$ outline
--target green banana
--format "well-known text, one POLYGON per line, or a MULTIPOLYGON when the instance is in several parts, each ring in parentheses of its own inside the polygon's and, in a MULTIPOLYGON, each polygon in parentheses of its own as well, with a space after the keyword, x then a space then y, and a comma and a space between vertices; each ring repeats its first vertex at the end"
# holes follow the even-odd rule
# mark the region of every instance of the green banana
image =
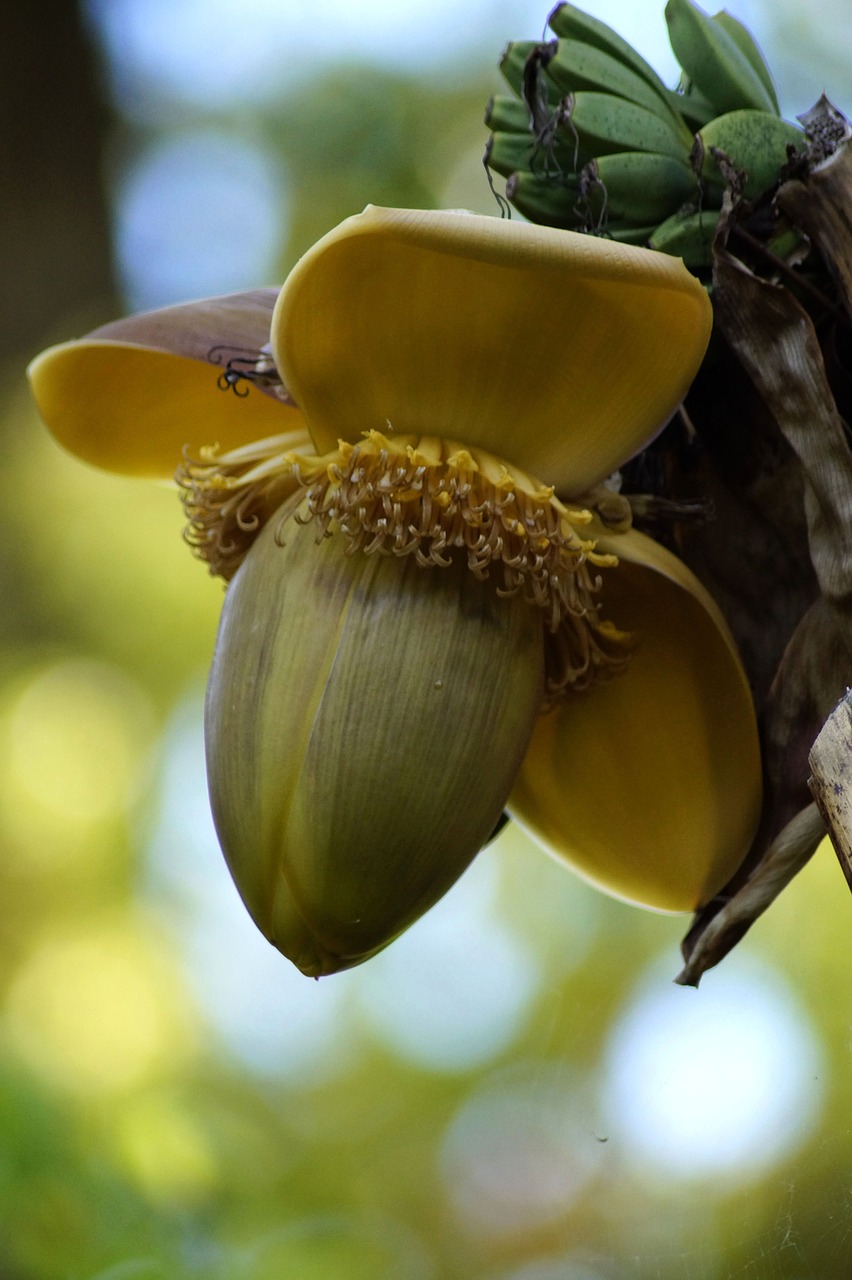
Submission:
POLYGON ((516 98, 503 95, 493 95, 487 105, 484 122, 492 131, 519 134, 529 134, 531 122, 529 110, 524 102, 516 98))
POLYGON ((669 103, 669 95, 662 96, 642 77, 606 52, 575 40, 559 39, 553 56, 544 66, 545 74, 563 95, 583 90, 601 91, 626 99, 663 118, 687 138, 691 133, 669 103))
POLYGON ((570 139, 556 135, 549 144, 538 144, 530 134, 500 132, 491 135, 486 146, 484 159, 487 166, 495 172, 506 177, 517 171, 525 171, 551 178, 575 174, 577 149, 570 139))
POLYGON ((629 244, 646 245, 655 229, 654 225, 636 226, 634 222, 605 219, 596 224, 590 223, 588 207, 579 195, 576 180, 569 180, 567 184, 559 180, 551 180, 529 172, 517 172, 508 178, 505 189, 506 197, 522 215, 532 222, 565 230, 572 230, 601 235, 629 244))
POLYGON ((549 14, 548 25, 557 37, 581 42, 605 53, 644 79, 667 102, 672 93, 654 70, 629 43, 607 24, 569 3, 561 3, 549 14))
POLYGON ((505 188, 506 197, 522 215, 532 222, 561 229, 576 229, 583 225, 582 211, 578 211, 578 191, 575 178, 566 183, 559 179, 547 178, 535 173, 518 171, 508 176, 505 188))
POLYGON ((748 28, 725 9, 712 16, 712 20, 720 26, 734 42, 762 82, 771 100, 775 113, 780 114, 780 110, 775 85, 769 68, 761 50, 748 28))
POLYGON ((694 85, 687 83, 680 92, 676 94, 679 112, 690 127, 697 131, 717 115, 715 107, 702 95, 695 89, 694 85))
POLYGON ((648 246, 650 238, 655 230, 654 226, 637 227, 632 225, 622 225, 610 222, 606 226, 604 234, 609 238, 629 245, 648 246))
POLYGON ((712 242, 721 212, 717 210, 692 213, 677 213, 655 228, 649 239, 650 248, 682 258, 688 269, 695 270, 708 267, 712 261, 712 242))
MULTIPOLYGON (((546 58, 549 45, 534 41, 516 41, 507 44, 501 56, 499 65, 501 73, 515 94, 521 99, 525 98, 527 67, 530 57, 538 51, 546 58)), ((545 82, 544 87, 548 92, 551 101, 555 104, 560 96, 555 87, 545 82)), ((555 49, 556 41, 550 42, 555 49)))
POLYGON ((661 153, 679 159, 687 159, 689 146, 676 124, 622 98, 610 94, 581 90, 567 99, 565 113, 558 130, 565 136, 574 136, 578 139, 580 162, 585 163, 604 154, 628 151, 637 151, 661 153))
POLYGON ((691 0, 668 0, 665 12, 671 46, 687 77, 720 114, 747 107, 775 114, 775 105, 761 78, 728 32, 691 0))
POLYGON ((577 175, 558 175, 516 171, 508 177, 506 196, 518 209, 532 220, 562 227, 600 228, 607 231, 612 227, 642 229, 648 237, 655 226, 689 200, 699 196, 698 177, 687 163, 669 156, 652 153, 629 152, 606 155, 592 161, 577 175))
POLYGON ((505 177, 517 171, 531 171, 536 153, 535 143, 529 134, 525 135, 501 132, 492 134, 487 141, 484 157, 484 162, 487 168, 505 177))
POLYGON ((801 148, 805 141, 804 132, 796 126, 771 113, 752 110, 738 110, 718 117, 705 126, 697 135, 695 162, 709 193, 723 189, 726 183, 713 152, 722 152, 731 164, 746 175, 743 193, 748 199, 754 199, 777 182, 780 170, 787 160, 787 145, 801 148))
POLYGON ((668 155, 646 152, 628 152, 604 155, 589 163, 580 176, 581 185, 595 213, 614 221, 638 225, 655 225, 668 217, 688 201, 697 199, 700 193, 697 175, 688 163, 668 155))
POLYGON ((685 138, 669 121, 619 97, 591 91, 581 91, 574 95, 568 95, 555 113, 546 141, 519 134, 495 133, 490 140, 486 161, 495 171, 505 176, 517 170, 569 173, 577 171, 591 160, 612 153, 635 151, 663 154, 687 162, 692 138, 685 138))

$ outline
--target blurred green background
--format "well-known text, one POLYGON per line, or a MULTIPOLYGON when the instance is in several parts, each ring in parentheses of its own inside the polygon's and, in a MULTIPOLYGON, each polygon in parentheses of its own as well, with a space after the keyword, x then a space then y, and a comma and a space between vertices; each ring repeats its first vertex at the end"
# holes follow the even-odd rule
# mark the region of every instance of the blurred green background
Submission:
MULTIPOLYGON (((223 592, 181 544, 182 515, 174 491, 100 474, 65 456, 37 422, 22 372, 36 350, 135 308, 277 281, 315 238, 368 202, 497 211, 481 167, 484 102, 500 86, 495 64, 506 39, 538 37, 547 12, 530 3, 366 5, 179 0, 47 0, 7 11, 0 48, 3 460, 0 487, 0 1280, 724 1280, 728 1277, 844 1277, 852 1273, 852 1025, 849 991, 852 901, 827 846, 699 992, 673 987, 684 923, 603 899, 509 829, 426 919, 366 967, 315 984, 301 977, 257 935, 226 876, 208 814, 202 759, 201 700, 223 592)), ((806 109, 824 88, 847 111, 852 33, 844 0, 812 10, 806 0, 731 4, 754 29, 778 72, 786 114, 806 109)), ((588 2, 670 75, 660 5, 588 2)))

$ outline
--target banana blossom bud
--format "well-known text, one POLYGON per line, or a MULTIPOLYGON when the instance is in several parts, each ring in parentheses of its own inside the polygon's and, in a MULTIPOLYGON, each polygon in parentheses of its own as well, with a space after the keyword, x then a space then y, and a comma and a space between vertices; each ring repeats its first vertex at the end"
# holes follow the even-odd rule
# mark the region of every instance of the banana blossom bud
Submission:
POLYGON ((504 806, 546 849, 610 893, 661 910, 691 911, 725 884, 749 847, 760 808, 760 765, 751 695, 731 637, 707 592, 675 557, 630 527, 630 506, 602 483, 661 429, 684 396, 704 354, 712 319, 706 293, 681 263, 668 256, 582 235, 472 215, 370 208, 324 237, 296 266, 280 292, 261 291, 130 318, 43 353, 30 368, 36 399, 57 439, 82 457, 117 471, 156 476, 179 468, 191 547, 229 584, 209 686, 206 717, 211 802, 225 856, 248 908, 267 937, 309 975, 353 966, 388 944, 446 891, 487 839, 504 806))

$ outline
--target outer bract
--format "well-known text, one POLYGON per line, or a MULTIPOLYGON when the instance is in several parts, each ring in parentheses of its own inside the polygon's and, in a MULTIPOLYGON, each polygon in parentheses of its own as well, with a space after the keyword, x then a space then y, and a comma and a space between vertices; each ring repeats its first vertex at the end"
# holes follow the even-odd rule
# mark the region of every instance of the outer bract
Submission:
POLYGON ((342 537, 315 540, 315 531, 290 519, 267 524, 228 590, 209 684, 206 715, 209 782, 216 826, 229 867, 249 910, 264 934, 306 974, 317 976, 351 966, 382 948, 441 897, 482 847, 496 824, 526 749, 542 697, 544 653, 541 620, 520 597, 500 599, 489 582, 477 582, 464 564, 423 569, 410 557, 347 555, 342 537))

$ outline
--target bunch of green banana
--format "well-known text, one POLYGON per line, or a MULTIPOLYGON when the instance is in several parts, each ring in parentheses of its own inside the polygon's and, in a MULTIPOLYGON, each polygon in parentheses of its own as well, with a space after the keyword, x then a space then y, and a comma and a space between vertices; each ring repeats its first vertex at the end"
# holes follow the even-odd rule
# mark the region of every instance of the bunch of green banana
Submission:
POLYGON ((511 43, 502 55, 501 71, 514 96, 497 94, 490 102, 485 120, 492 132, 485 157, 489 169, 505 178, 507 199, 531 221, 649 245, 680 256, 697 272, 710 264, 712 241, 725 190, 733 181, 745 199, 756 200, 773 187, 792 151, 805 143, 802 130, 781 118, 771 76, 761 52, 748 30, 726 11, 709 17, 693 0, 668 0, 665 13, 671 42, 683 72, 678 90, 669 89, 644 59, 608 25, 570 3, 559 3, 547 19, 555 40, 511 43))

